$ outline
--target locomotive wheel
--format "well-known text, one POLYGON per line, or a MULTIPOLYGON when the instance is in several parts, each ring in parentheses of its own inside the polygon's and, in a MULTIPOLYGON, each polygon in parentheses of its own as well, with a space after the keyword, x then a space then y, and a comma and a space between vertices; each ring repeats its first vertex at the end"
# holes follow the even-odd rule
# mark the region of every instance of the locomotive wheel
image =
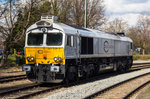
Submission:
POLYGON ((76 72, 74 81, 76 84, 79 80, 78 74, 76 72))
POLYGON ((127 63, 126 67, 126 71, 127 71, 131 68, 131 64, 129 63, 127 63))
POLYGON ((64 80, 65 85, 67 85, 68 86, 70 82, 74 82, 78 81, 79 78, 78 77, 77 70, 73 71, 72 72, 71 68, 68 68, 66 72, 66 76, 64 80))
POLYGON ((63 85, 64 83, 67 88, 69 85, 69 81, 66 77, 63 82, 63 85))
POLYGON ((128 71, 130 68, 129 64, 126 64, 125 71, 128 71))
POLYGON ((117 64, 117 71, 123 73, 121 72, 125 72, 125 67, 121 61, 120 60, 117 64))
POLYGON ((131 64, 130 60, 128 60, 124 63, 126 63, 125 66, 125 71, 127 71, 131 68, 131 64))

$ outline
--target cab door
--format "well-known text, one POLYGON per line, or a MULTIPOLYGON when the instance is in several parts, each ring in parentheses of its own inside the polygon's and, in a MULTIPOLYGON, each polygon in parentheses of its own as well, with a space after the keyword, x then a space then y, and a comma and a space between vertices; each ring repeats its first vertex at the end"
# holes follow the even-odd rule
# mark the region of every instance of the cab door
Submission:
POLYGON ((75 58, 80 59, 81 47, 81 43, 80 42, 81 40, 79 31, 77 31, 76 42, 76 53, 77 57, 75 58))
POLYGON ((66 58, 71 59, 75 59, 77 56, 77 48, 76 44, 77 46, 76 39, 77 37, 73 35, 66 35, 67 40, 66 41, 66 50, 65 48, 66 54, 66 58))

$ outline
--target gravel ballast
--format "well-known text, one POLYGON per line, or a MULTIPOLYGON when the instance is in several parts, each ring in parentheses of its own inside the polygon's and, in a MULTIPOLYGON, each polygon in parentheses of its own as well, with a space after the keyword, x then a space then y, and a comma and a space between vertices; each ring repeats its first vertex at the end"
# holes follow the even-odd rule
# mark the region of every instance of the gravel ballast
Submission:
MULTIPOLYGON (((105 93, 102 93, 92 99, 123 99, 123 97, 124 97, 129 93, 131 92, 138 87, 146 82, 148 82, 150 79, 150 74, 140 77, 137 78, 133 80, 131 80, 127 82, 113 88, 104 92, 105 93)), ((134 98, 129 98, 132 99, 136 99, 134 98)))
POLYGON ((61 99, 59 98, 64 99, 80 99, 85 97, 98 91, 105 89, 105 88, 113 85, 123 81, 137 76, 140 75, 150 72, 150 69, 144 69, 146 70, 141 70, 133 72, 122 74, 115 76, 114 76, 107 78, 99 80, 93 82, 89 82, 85 84, 75 86, 67 88, 67 89, 62 91, 56 92, 54 93, 56 94, 51 94, 51 95, 44 98, 45 99, 61 99))

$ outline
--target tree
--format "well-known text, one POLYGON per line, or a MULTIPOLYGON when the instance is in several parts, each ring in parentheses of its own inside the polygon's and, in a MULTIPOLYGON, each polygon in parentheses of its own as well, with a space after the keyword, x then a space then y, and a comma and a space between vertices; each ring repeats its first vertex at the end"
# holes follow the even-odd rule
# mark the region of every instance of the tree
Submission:
MULTIPOLYGON (((20 3, 16 2, 18 0, 6 0, 6 4, 1 6, 1 8, 3 8, 0 13, 1 13, 0 28, 0 35, 3 36, 4 42, 4 49, 5 51, 9 51, 11 47, 22 46, 20 41, 24 41, 22 39, 24 38, 25 32, 26 29, 29 23, 31 15, 32 10, 30 9, 32 9, 34 5, 37 0, 32 0, 29 2, 27 2, 28 6, 28 11, 27 20, 23 23, 23 27, 21 29, 20 26, 19 22, 17 22, 17 18, 18 20, 20 16, 19 16, 22 11, 22 9, 20 5, 19 7, 20 3)), ((2 58, 1 62, 3 66, 4 62, 4 58, 2 58)), ((6 53, 6 58, 7 58, 8 53, 7 55, 6 53)), ((3 57, 5 56, 5 55, 4 53, 3 57)))
MULTIPOLYGON (((76 1, 68 0, 24 0, 23 4, 22 1, 18 0, 4 0, 5 2, 5 4, 0 6, 1 10, 0 11, 0 36, 2 36, 4 40, 4 45, 5 45, 4 49, 6 50, 10 50, 10 48, 22 48, 23 50, 25 38, 25 33, 28 27, 35 23, 37 21, 41 19, 39 18, 43 15, 53 15, 58 16, 58 21, 63 23, 68 24, 80 26, 83 26, 84 24, 84 10, 85 12, 84 5, 84 0, 74 0, 76 1)), ((87 26, 90 28, 97 28, 102 24, 104 19, 105 19, 104 14, 104 9, 103 0, 88 0, 88 5, 87 26)))
MULTIPOLYGON (((68 24, 80 26, 83 26, 84 22, 84 0, 74 0, 76 1, 68 0, 26 0, 26 3, 22 4, 20 3, 22 2, 16 2, 16 0, 6 0, 8 1, 5 6, 3 12, 2 10, 3 16, 3 20, 5 21, 2 26, 1 24, 0 27, 1 27, 0 31, 4 37, 5 41, 5 50, 9 50, 11 47, 15 47, 20 46, 18 47, 23 47, 24 45, 25 32, 28 27, 34 23, 39 20, 42 15, 53 15, 58 16, 58 21, 61 22, 68 24)), ((103 1, 101 0, 88 0, 88 19, 87 24, 88 22, 88 27, 93 28, 97 28, 97 25, 100 25, 102 22, 104 18, 104 10, 103 1)))
POLYGON ((145 50, 147 46, 148 48, 149 43, 148 43, 150 40, 150 18, 146 16, 139 16, 138 24, 137 25, 138 31, 140 35, 140 39, 142 44, 141 48, 143 49, 143 54, 145 54, 145 50))
POLYGON ((135 44, 134 46, 137 47, 139 47, 143 49, 143 56, 145 54, 145 50, 149 49, 150 52, 150 45, 149 47, 150 37, 150 18, 149 17, 144 15, 140 15, 138 19, 137 25, 134 27, 130 28, 128 35, 128 36, 132 38, 135 44))
POLYGON ((138 33, 138 28, 134 26, 132 27, 130 27, 128 31, 127 36, 131 38, 133 41, 133 48, 140 48, 142 45, 142 43, 140 39, 141 39, 140 36, 139 31, 138 33))
MULTIPOLYGON (((104 14, 105 8, 104 10, 103 0, 88 0, 87 3, 88 3, 87 6, 88 4, 87 9, 88 9, 87 12, 87 27, 90 28, 98 28, 98 26, 99 26, 104 23, 103 22, 105 19, 104 14)), ((85 8, 85 4, 84 0, 68 0, 68 2, 70 1, 71 6, 69 16, 70 14, 69 18, 69 22, 70 20, 71 24, 82 27, 84 26, 84 20, 85 12, 84 14, 85 8)))
MULTIPOLYGON (((8 0, 6 5, 4 6, 3 4, 3 10, 2 8, 3 13, 2 11, 3 14, 0 15, 2 15, 1 18, 1 26, 0 24, 1 30, 0 30, 2 37, 3 35, 4 39, 8 39, 6 38, 9 37, 11 33, 12 35, 13 29, 15 25, 15 23, 14 25, 17 14, 14 10, 17 9, 14 5, 13 7, 14 2, 13 4, 13 0, 8 0)), ((6 49, 6 46, 5 47, 6 49)))
POLYGON ((127 22, 124 21, 120 19, 116 18, 112 21, 109 21, 104 24, 102 30, 106 31, 104 32, 113 33, 119 33, 124 32, 125 33, 127 29, 128 31, 128 26, 127 22))
POLYGON ((23 40, 25 36, 25 32, 28 27, 30 23, 31 16, 34 11, 33 12, 34 5, 35 7, 38 2, 38 0, 32 0, 28 1, 28 0, 26 1, 26 5, 24 6, 20 6, 19 7, 20 3, 12 0, 8 0, 7 7, 3 7, 5 8, 5 13, 3 15, 3 20, 4 22, 2 26, 1 24, 1 31, 0 31, 2 35, 3 35, 5 40, 4 44, 5 46, 5 50, 9 50, 11 47, 15 47, 16 45, 18 46, 22 46, 23 48, 24 44, 20 43, 24 41, 25 40, 23 40))

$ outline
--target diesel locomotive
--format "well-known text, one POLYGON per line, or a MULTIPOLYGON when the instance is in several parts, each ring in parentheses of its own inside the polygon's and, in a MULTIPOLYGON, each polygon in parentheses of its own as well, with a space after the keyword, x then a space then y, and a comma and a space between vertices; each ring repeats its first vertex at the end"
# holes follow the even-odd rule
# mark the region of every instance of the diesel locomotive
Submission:
POLYGON ((132 65, 133 60, 132 59, 132 40, 124 35, 124 33, 112 34, 92 29, 84 28, 77 27, 57 22, 57 17, 53 16, 42 16, 40 21, 37 22, 29 27, 26 32, 25 45, 24 49, 26 58, 26 65, 23 66, 23 71, 26 71, 26 76, 27 74, 28 79, 34 82, 39 82, 46 83, 44 82, 56 83, 60 83, 64 81, 72 81, 84 77, 82 78, 90 77, 96 74, 109 70, 122 72, 128 70, 132 65))

